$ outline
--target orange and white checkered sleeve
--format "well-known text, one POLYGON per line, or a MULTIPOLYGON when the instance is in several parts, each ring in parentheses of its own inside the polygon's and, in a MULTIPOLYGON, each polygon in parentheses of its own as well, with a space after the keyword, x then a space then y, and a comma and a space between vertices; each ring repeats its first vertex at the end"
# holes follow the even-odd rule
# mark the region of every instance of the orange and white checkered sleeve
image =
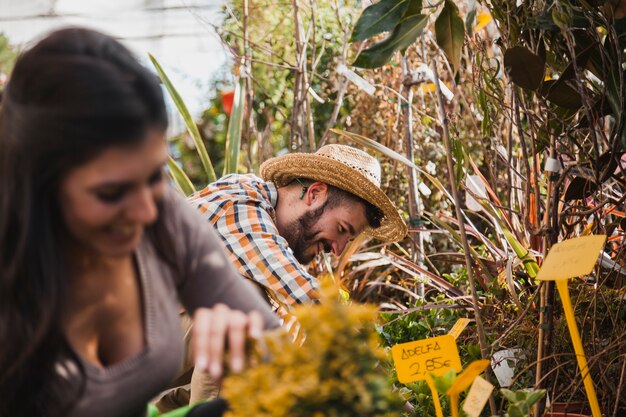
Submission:
POLYGON ((304 268, 296 259, 286 240, 279 234, 274 222, 269 214, 254 201, 248 201, 244 204, 240 202, 224 208, 214 225, 221 236, 231 259, 242 274, 268 288, 283 298, 282 302, 291 305, 313 301, 317 299, 317 279, 307 272, 304 268))

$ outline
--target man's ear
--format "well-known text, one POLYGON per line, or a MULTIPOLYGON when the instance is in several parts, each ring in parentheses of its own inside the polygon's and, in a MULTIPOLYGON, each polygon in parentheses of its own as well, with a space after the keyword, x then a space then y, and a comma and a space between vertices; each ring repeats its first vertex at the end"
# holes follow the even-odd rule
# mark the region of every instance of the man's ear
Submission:
POLYGON ((313 208, 321 207, 326 201, 328 194, 328 185, 321 182, 317 181, 310 184, 308 188, 305 197, 305 203, 313 208))

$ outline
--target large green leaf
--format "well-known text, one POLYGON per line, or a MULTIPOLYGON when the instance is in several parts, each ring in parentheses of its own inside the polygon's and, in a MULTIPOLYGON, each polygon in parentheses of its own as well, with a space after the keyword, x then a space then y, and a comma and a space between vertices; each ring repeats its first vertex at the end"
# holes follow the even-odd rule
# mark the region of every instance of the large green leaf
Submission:
POLYGON ((535 90, 540 87, 544 79, 545 61, 540 57, 525 47, 521 46, 516 46, 505 51, 504 62, 505 69, 512 82, 522 88, 530 90, 535 90))
POLYGON ((192 195, 196 191, 192 183, 185 173, 178 165, 174 159, 169 155, 167 163, 169 171, 176 184, 183 193, 187 196, 192 195))
POLYGON ((214 169, 207 152, 196 124, 182 98, 156 59, 150 54, 148 54, 158 74, 175 104, 186 126, 189 133, 193 140, 209 182, 213 182, 217 180, 214 169))
POLYGON ((465 33, 465 29, 463 21, 459 15, 458 7, 451 0, 446 0, 443 8, 435 23, 435 32, 437 42, 444 52, 454 71, 459 70, 460 61, 465 33))
POLYGON ((229 121, 225 151, 225 162, 223 175, 232 173, 236 173, 239 162, 243 116, 245 105, 244 82, 246 81, 242 78, 236 83, 233 101, 233 105, 229 121))
POLYGON ((409 0, 409 4, 403 17, 407 17, 420 14, 422 13, 422 0, 409 0))
POLYGON ((365 9, 359 18, 354 28, 350 42, 362 41, 383 32, 390 31, 396 26, 404 14, 410 1, 408 0, 382 0, 377 3, 371 5, 365 9))
POLYGON ((356 59, 353 65, 357 67, 374 69, 380 67, 386 64, 396 50, 406 50, 417 38, 422 32, 428 21, 428 16, 420 14, 404 17, 387 38, 380 42, 362 51, 356 59))
POLYGON ((580 94, 575 89, 568 85, 565 81, 559 79, 557 80, 549 80, 544 82, 541 88, 541 94, 549 101, 557 105, 568 109, 577 110, 582 106, 582 100, 580 94))

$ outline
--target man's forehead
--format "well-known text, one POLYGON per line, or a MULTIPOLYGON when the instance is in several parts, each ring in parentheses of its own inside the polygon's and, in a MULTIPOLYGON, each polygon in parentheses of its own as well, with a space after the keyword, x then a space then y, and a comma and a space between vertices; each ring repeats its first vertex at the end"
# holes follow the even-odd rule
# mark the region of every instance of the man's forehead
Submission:
POLYGON ((367 219, 365 213, 365 207, 362 203, 351 201, 344 201, 333 210, 331 211, 337 216, 338 220, 344 223, 349 230, 351 234, 356 235, 366 228, 368 225, 367 219))

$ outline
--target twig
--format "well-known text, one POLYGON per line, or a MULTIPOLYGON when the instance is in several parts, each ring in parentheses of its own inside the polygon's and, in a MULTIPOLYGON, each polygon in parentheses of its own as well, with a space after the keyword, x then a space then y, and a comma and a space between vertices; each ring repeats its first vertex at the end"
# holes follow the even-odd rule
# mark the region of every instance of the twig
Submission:
POLYGON ((622 366, 621 372, 620 375, 620 380, 618 385, 615 403, 613 412, 612 417, 617 417, 619 409, 619 405, 620 401, 622 388, 624 384, 624 378, 626 371, 626 355, 623 355, 622 366))
MULTIPOLYGON (((470 286, 474 314, 477 330, 482 358, 488 359, 487 343, 484 329, 479 309, 479 304, 473 271, 473 263, 470 254, 470 249, 465 229, 464 217, 461 211, 461 202, 458 194, 458 190, 455 175, 454 163, 452 157, 448 125, 445 112, 443 97, 439 83, 435 81, 439 117, 443 127, 443 136, 448 168, 448 175, 451 189, 455 204, 455 208, 462 244, 464 250, 466 267, 470 286)), ((497 415, 497 409, 493 395, 491 395, 489 401, 490 405, 491 415, 497 415)), ((439 80, 435 59, 431 65, 435 80, 439 80)), ((488 372, 485 378, 489 381, 491 378, 488 372)))
MULTIPOLYGON (((347 78, 341 77, 336 99, 332 114, 327 123, 325 132, 319 144, 320 147, 325 144, 330 134, 330 130, 335 126, 341 109, 343 105, 344 98, 349 82, 347 78)), ((340 59, 340 64, 346 65, 349 40, 349 29, 342 24, 339 8, 336 0, 333 3, 336 18, 343 33, 343 40, 342 51, 340 59)))
MULTIPOLYGON (((406 157, 411 161, 415 161, 414 148, 412 107, 413 109, 413 93, 411 85, 403 85, 403 90, 408 103, 403 107, 404 129, 404 142, 406 157)), ((418 173, 410 167, 406 167, 409 178, 409 200, 408 204, 410 221, 420 221, 423 215, 423 204, 418 189, 418 173)), ((413 245, 413 250, 412 257, 414 262, 421 266, 424 266, 424 242, 423 235, 418 232, 409 232, 413 245)), ((408 59, 405 52, 402 58, 402 65, 403 79, 407 77, 410 73, 408 59)), ((418 294, 423 297, 424 295, 424 284, 418 285, 418 294)))
POLYGON ((542 282, 530 301, 528 303, 524 310, 519 315, 508 328, 504 331, 502 335, 492 343, 492 352, 500 347, 500 342, 504 339, 513 331, 526 315, 530 309, 530 307, 534 305, 537 298, 540 293, 541 287, 543 286, 543 282, 542 282))

